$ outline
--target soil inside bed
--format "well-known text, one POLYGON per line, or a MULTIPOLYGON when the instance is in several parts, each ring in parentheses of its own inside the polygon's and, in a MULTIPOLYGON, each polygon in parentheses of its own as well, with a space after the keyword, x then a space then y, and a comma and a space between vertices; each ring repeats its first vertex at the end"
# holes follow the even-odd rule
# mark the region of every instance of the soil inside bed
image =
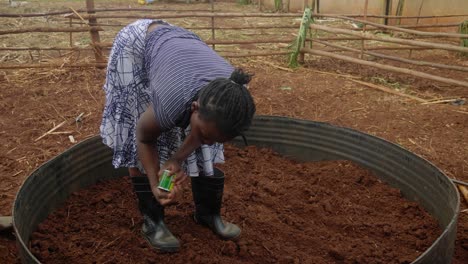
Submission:
POLYGON ((150 247, 140 234, 142 219, 137 207, 137 202, 128 177, 102 182, 73 194, 62 207, 54 211, 35 231, 31 240, 31 250, 39 260, 45 263, 275 263, 410 263, 426 250, 441 233, 437 221, 416 203, 404 199, 399 190, 391 187, 381 181, 371 172, 348 161, 332 161, 299 163, 281 156, 268 149, 249 147, 242 149, 227 145, 225 152, 227 163, 220 166, 226 173, 226 181, 222 214, 225 220, 235 223, 242 228, 241 238, 236 242, 220 240, 209 230, 194 223, 191 216, 194 209, 189 183, 185 189, 177 204, 166 208, 166 223, 174 235, 180 239, 182 247, 179 253, 173 254, 158 253, 150 247))

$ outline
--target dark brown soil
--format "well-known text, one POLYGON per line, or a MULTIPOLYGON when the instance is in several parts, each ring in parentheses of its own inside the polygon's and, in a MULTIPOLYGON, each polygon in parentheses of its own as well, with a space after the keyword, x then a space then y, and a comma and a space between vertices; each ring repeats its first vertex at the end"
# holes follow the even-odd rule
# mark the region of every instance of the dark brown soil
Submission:
POLYGON ((415 203, 402 198, 399 191, 383 183, 370 172, 348 161, 337 161, 298 163, 284 158, 268 150, 251 147, 240 149, 228 146, 226 152, 228 163, 222 166, 227 175, 223 214, 225 219, 238 224, 243 232, 240 240, 235 242, 220 240, 206 228, 198 226, 190 219, 193 208, 189 185, 178 204, 168 208, 167 224, 183 244, 179 254, 159 254, 149 247, 140 234, 141 219, 128 177, 105 182, 73 194, 66 204, 49 216, 33 235, 31 245, 33 253, 44 263, 156 263, 327 263, 409 263, 428 248, 441 232, 436 221, 415 203))
POLYGON ((0 260, 2 260, 2 263, 13 263, 17 261, 17 255, 16 242, 15 242, 13 234, 9 231, 0 231, 0 260))

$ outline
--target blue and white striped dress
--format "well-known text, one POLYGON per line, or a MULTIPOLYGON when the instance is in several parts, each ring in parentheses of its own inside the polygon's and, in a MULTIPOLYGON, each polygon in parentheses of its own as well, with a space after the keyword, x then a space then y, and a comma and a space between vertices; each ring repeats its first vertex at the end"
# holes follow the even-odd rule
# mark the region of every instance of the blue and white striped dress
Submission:
MULTIPOLYGON (((228 62, 218 55, 195 34, 182 28, 171 25, 163 21, 156 22, 161 24, 153 31, 147 34, 148 27, 156 21, 144 19, 136 21, 122 29, 116 37, 109 58, 106 79, 103 89, 106 95, 106 102, 100 131, 104 143, 113 149, 113 167, 137 167, 144 171, 138 158, 136 140, 136 125, 141 114, 151 105, 163 132, 158 138, 157 143, 155 147, 159 153, 161 165, 174 154, 190 131, 189 121, 190 117, 190 106, 199 90, 215 78, 222 77, 228 78, 234 69, 228 62)), ((224 163, 223 144, 216 143, 210 146, 203 145, 188 157, 183 166, 189 176, 198 176, 200 171, 209 176, 213 175, 213 163, 224 163)))

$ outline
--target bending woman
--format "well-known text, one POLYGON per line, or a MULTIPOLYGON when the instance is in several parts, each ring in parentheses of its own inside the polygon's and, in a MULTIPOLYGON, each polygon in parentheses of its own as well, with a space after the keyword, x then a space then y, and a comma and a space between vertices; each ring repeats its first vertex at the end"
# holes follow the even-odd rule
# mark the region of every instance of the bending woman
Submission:
POLYGON ((222 220, 220 214, 224 184, 224 174, 212 164, 224 162, 223 143, 239 135, 249 128, 255 111, 255 104, 247 88, 251 75, 244 73, 241 69, 236 69, 204 43, 198 36, 191 32, 163 21, 139 20, 123 28, 116 37, 110 54, 105 85, 106 101, 101 128, 101 134, 104 143, 113 149, 113 166, 118 167, 127 167, 139 202, 139 208, 143 216, 142 234, 154 248, 168 252, 177 251, 181 245, 164 223, 164 206, 174 202, 180 189, 180 184, 190 176, 195 207, 194 220, 198 223, 207 226, 223 239, 236 239, 240 234, 240 227, 222 220), (166 169, 176 175, 175 186, 171 192, 166 192, 157 188, 161 174, 166 169))

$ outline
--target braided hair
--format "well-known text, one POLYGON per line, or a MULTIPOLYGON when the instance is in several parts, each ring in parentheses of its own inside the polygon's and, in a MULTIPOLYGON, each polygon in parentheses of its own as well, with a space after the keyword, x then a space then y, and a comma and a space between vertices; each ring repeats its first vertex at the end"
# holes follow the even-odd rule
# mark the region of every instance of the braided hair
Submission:
POLYGON ((229 79, 225 78, 218 78, 212 81, 200 91, 198 95, 199 109, 201 118, 210 121, 214 121, 222 134, 230 137, 234 137, 239 135, 250 127, 256 108, 252 97, 246 86, 250 82, 252 75, 246 73, 241 69, 235 69, 232 73, 229 79))

